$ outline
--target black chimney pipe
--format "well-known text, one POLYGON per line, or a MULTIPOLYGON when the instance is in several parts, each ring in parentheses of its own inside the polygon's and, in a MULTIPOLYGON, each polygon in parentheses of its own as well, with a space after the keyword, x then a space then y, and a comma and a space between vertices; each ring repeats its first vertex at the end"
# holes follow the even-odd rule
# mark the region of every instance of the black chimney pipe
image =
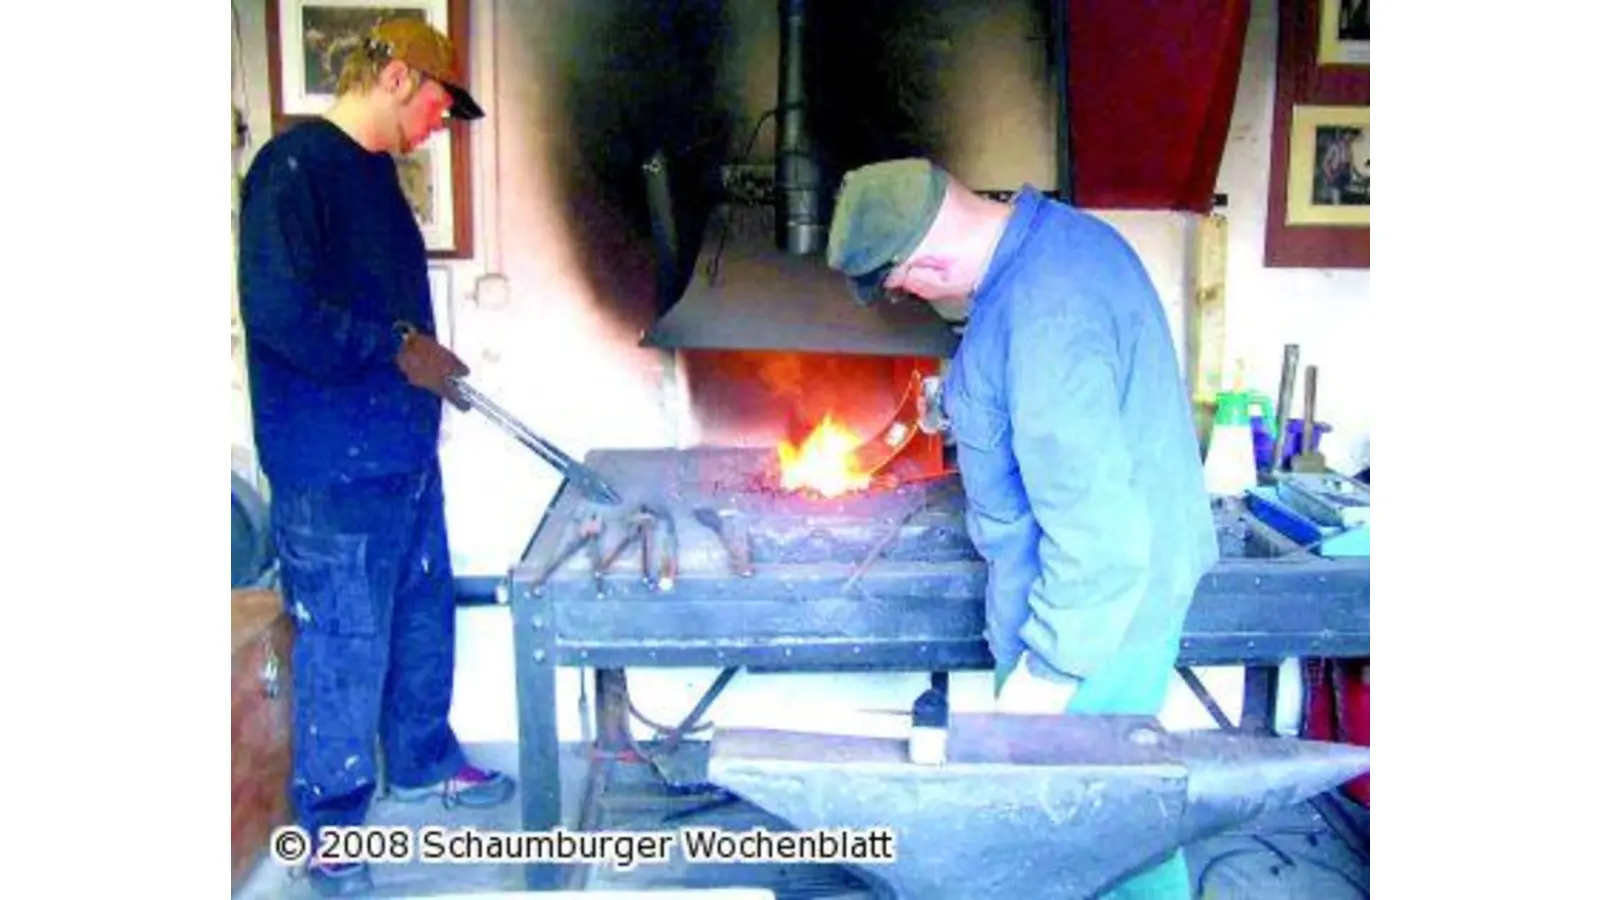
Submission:
POLYGON ((794 255, 808 255, 822 252, 825 240, 825 226, 821 218, 821 175, 807 123, 808 111, 805 65, 806 49, 806 12, 803 0, 779 0, 781 24, 779 55, 779 105, 777 111, 777 241, 780 248, 794 255))
POLYGON ((684 261, 678 230, 678 218, 675 212, 667 157, 663 150, 658 149, 643 166, 647 202, 657 254, 657 308, 663 310, 677 300, 683 286, 682 272, 684 261))
POLYGON ((1068 204, 1075 203, 1075 155, 1073 142, 1069 47, 1070 41, 1070 0, 1055 0, 1052 5, 1052 43, 1055 50, 1055 73, 1057 93, 1057 149, 1056 158, 1058 199, 1068 204))

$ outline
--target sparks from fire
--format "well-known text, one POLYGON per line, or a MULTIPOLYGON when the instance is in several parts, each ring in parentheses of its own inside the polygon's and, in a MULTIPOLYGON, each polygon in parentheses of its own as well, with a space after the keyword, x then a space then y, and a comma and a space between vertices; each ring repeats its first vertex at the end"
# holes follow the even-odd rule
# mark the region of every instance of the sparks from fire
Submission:
POLYGON ((854 452, 863 440, 831 417, 827 414, 822 421, 797 447, 785 440, 778 447, 782 489, 791 491, 810 490, 830 498, 868 487, 871 475, 857 469, 854 452))

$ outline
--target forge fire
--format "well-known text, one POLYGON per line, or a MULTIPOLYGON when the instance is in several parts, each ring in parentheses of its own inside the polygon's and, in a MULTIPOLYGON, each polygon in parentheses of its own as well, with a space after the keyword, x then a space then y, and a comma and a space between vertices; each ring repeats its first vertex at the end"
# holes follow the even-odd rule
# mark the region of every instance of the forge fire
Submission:
POLYGON ((824 497, 833 498, 855 491, 866 489, 871 483, 871 474, 860 470, 854 453, 864 441, 851 430, 838 422, 830 414, 797 446, 786 440, 780 443, 778 450, 781 489, 788 491, 812 491, 824 497))

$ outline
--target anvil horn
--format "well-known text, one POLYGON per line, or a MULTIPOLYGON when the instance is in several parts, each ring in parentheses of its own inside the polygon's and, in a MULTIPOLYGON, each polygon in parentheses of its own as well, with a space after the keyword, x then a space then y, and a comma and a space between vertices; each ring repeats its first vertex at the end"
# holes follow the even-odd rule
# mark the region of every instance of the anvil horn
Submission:
POLYGON ((1271 811, 1296 805, 1370 770, 1370 753, 1367 748, 1341 744, 1208 732, 1181 734, 1182 760, 1188 768, 1188 799, 1182 827, 1183 843, 1223 832, 1271 811))
POLYGON ((1293 805, 1368 771, 1371 757, 1366 747, 1207 732, 1171 733, 1151 717, 953 715, 945 766, 911 764, 904 740, 747 729, 720 731, 713 736, 709 779, 800 829, 892 829, 896 861, 853 865, 851 869, 893 896, 921 900, 976 897, 1085 898, 1094 896, 1188 843, 1237 826, 1266 812, 1293 805))

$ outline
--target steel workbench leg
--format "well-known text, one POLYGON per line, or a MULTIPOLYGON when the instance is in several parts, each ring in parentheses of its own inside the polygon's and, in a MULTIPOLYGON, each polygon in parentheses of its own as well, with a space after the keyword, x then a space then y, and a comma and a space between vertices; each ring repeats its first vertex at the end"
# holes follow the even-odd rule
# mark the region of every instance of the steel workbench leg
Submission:
POLYGON ((612 753, 619 753, 628 748, 629 720, 629 699, 625 669, 596 669, 595 674, 596 694, 595 717, 597 725, 597 742, 602 750, 612 753))
MULTIPOLYGON (((522 828, 530 832, 548 832, 562 825, 562 804, 559 737, 557 727, 556 692, 556 662, 553 650, 553 626, 549 601, 522 587, 523 594, 513 602, 513 625, 518 717, 522 828)), ((560 889, 564 875, 561 866, 529 864, 524 868, 525 882, 529 890, 560 889)))
POLYGON ((1267 735, 1275 734, 1276 711, 1278 702, 1279 666, 1275 665, 1250 665, 1246 667, 1240 725, 1243 732, 1267 735))

